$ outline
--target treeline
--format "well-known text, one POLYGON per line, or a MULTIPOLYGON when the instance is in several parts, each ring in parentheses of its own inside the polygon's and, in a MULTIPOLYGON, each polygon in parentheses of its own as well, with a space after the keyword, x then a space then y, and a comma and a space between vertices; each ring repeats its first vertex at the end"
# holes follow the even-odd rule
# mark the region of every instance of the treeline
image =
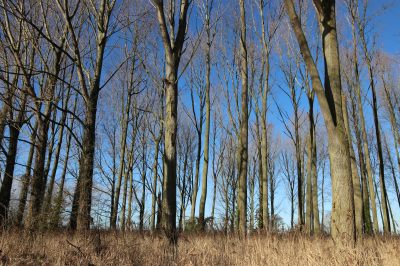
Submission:
POLYGON ((385 8, 373 11, 366 1, 348 0, 339 1, 241 0, 230 2, 219 0, 137 0, 133 1, 95 0, 68 1, 24 0, 6 1, 0 0, 0 79, 1 89, 0 134, 1 161, 0 224, 4 227, 21 227, 32 230, 66 227, 73 230, 87 230, 94 226, 123 230, 162 230, 173 243, 181 230, 204 230, 212 228, 244 235, 253 230, 276 231, 285 226, 276 199, 285 198, 290 219, 288 227, 312 234, 329 232, 337 243, 352 243, 366 234, 396 233, 396 213, 400 204, 400 192, 397 184, 400 169, 399 136, 400 115, 398 62, 381 48, 380 38, 374 27, 374 14, 388 12, 385 8))

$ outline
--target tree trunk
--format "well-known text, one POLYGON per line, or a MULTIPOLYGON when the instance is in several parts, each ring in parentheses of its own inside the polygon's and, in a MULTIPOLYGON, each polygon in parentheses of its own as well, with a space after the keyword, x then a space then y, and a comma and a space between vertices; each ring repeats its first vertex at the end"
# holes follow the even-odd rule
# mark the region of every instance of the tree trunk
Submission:
POLYGON ((385 134, 384 136, 384 140, 386 151, 387 154, 390 167, 393 180, 393 181, 395 188, 396 196, 398 201, 399 207, 400 205, 400 193, 396 177, 394 164, 393 161, 387 140, 385 134))
POLYGON ((20 127, 19 123, 12 122, 9 126, 9 140, 8 151, 6 157, 6 164, 0 192, 0 225, 6 225, 8 222, 8 215, 11 192, 14 175, 15 162, 17 153, 18 139, 20 132, 20 127))
POLYGON ((9 88, 7 88, 7 92, 5 94, 4 100, 1 112, 0 113, 0 144, 2 147, 4 137, 4 133, 7 123, 7 119, 10 113, 10 107, 11 109, 14 94, 14 90, 10 91, 12 90, 9 88))
POLYGON ((321 221, 322 231, 326 230, 325 229, 324 220, 325 216, 324 207, 325 206, 324 201, 324 195, 325 171, 325 163, 324 161, 322 168, 322 172, 321 177, 322 175, 321 186, 321 221))
POLYGON ((314 134, 312 164, 311 170, 312 172, 312 188, 313 200, 312 198, 313 204, 313 220, 314 232, 315 234, 319 234, 321 230, 320 227, 319 215, 318 196, 318 184, 317 163, 317 152, 316 139, 315 124, 314 126, 314 134))
MULTIPOLYGON (((115 229, 116 227, 118 212, 119 203, 121 187, 123 178, 123 174, 125 170, 125 156, 126 152, 127 132, 129 124, 129 117, 131 106, 131 95, 133 94, 128 93, 128 97, 127 101, 126 106, 121 109, 125 111, 123 111, 121 123, 122 127, 122 131, 120 143, 121 143, 120 156, 120 163, 118 175, 117 183, 113 205, 111 216, 111 223, 110 225, 112 229, 115 229)), ((127 179, 127 176, 125 176, 125 184, 127 179)), ((122 102, 124 102, 123 97, 122 98, 122 102)))
POLYGON ((376 95, 375 82, 371 56, 368 50, 365 38, 365 34, 363 26, 361 27, 359 32, 362 45, 367 65, 370 82, 370 86, 372 93, 372 105, 375 130, 377 146, 377 150, 379 163, 379 176, 380 180, 381 200, 383 215, 383 229, 385 233, 390 233, 390 223, 389 212, 387 204, 387 194, 385 182, 384 163, 381 140, 378 113, 377 97, 376 95))
POLYGON ((239 0, 240 8, 240 45, 241 63, 240 67, 241 77, 241 83, 242 87, 241 92, 241 112, 239 158, 239 182, 238 205, 239 217, 239 235, 245 236, 247 231, 247 185, 248 151, 248 69, 247 56, 246 33, 246 20, 244 0, 239 0))
POLYGON ((270 187, 269 185, 270 191, 270 201, 271 219, 269 219, 270 221, 270 228, 275 229, 275 219, 275 208, 274 204, 275 200, 275 191, 276 187, 274 176, 274 167, 270 166, 268 167, 270 170, 270 179, 269 177, 270 183, 270 187))
POLYGON ((206 78, 205 93, 206 123, 204 142, 204 157, 202 173, 202 186, 200 202, 199 211, 199 223, 203 231, 206 224, 204 224, 205 212, 205 207, 207 196, 208 173, 209 157, 209 149, 210 127, 210 122, 211 118, 210 115, 211 111, 210 92, 211 85, 210 81, 211 71, 211 46, 212 42, 210 28, 210 8, 207 0, 207 4, 206 28, 207 37, 206 54, 206 78))
POLYGON ((358 174, 357 163, 353 147, 352 136, 349 123, 347 107, 347 101, 345 95, 342 95, 342 100, 343 116, 349 143, 349 147, 351 163, 353 190, 355 218, 356 237, 361 239, 363 232, 363 210, 362 206, 363 204, 362 200, 361 189, 360 178, 358 174))
POLYGON ((249 208, 250 212, 249 227, 250 234, 254 229, 254 217, 255 209, 254 205, 255 185, 256 165, 256 160, 254 160, 253 163, 253 170, 251 174, 253 176, 251 176, 249 181, 250 185, 249 191, 250 195, 249 194, 250 200, 250 204, 249 208))
POLYGON ((128 216, 127 214, 128 220, 128 228, 129 230, 133 230, 132 217, 132 208, 133 190, 134 190, 133 183, 133 174, 131 173, 128 180, 129 180, 129 184, 128 185, 129 189, 128 202, 128 216))
MULTIPOLYGON (((27 228, 33 230, 37 229, 42 222, 41 211, 44 195, 45 190, 44 175, 44 170, 45 166, 44 164, 46 157, 46 149, 48 129, 48 121, 40 119, 40 114, 38 114, 37 117, 38 128, 36 145, 37 149, 35 155, 34 169, 32 178, 30 202, 28 211, 27 222, 27 228)), ((50 106, 46 107, 50 109, 50 106)), ((46 111, 47 115, 49 113, 46 111)))
MULTIPOLYGON (((255 133, 257 141, 258 146, 257 144, 258 168, 258 175, 259 181, 258 179, 259 189, 259 206, 258 225, 259 229, 266 229, 269 227, 266 225, 264 225, 264 210, 265 206, 263 206, 264 198, 264 188, 263 177, 264 179, 263 173, 263 169, 262 148, 262 143, 260 131, 260 122, 259 115, 260 111, 258 105, 259 104, 256 104, 255 117, 256 121, 255 126, 255 133)), ((268 205, 267 203, 267 207, 268 209, 268 205)), ((268 199, 267 202, 268 204, 268 199)))
POLYGON ((262 30, 262 35, 263 59, 265 66, 265 70, 264 87, 262 91, 262 101, 261 124, 261 159, 262 171, 260 171, 261 175, 262 189, 262 203, 259 208, 262 209, 262 223, 267 231, 271 228, 268 227, 270 223, 269 221, 268 198, 268 143, 267 120, 267 108, 268 110, 267 102, 269 90, 269 76, 270 72, 269 49, 268 44, 266 41, 266 33, 264 15, 264 1, 262 0, 260 2, 260 13, 262 30))
MULTIPOLYGON (((134 156, 134 152, 136 135, 132 139, 132 141, 131 148, 130 148, 128 160, 128 164, 125 170, 124 169, 125 173, 120 177, 123 179, 123 187, 122 204, 120 218, 120 228, 123 232, 124 231, 126 227, 126 209, 128 193, 128 185, 130 181, 129 181, 133 175, 132 170, 133 172, 134 156)), ((128 221, 129 223, 130 221, 130 216, 128 221)))
POLYGON ((373 178, 372 169, 370 158, 367 135, 363 108, 361 96, 360 77, 358 65, 357 46, 354 25, 353 28, 353 56, 355 76, 355 88, 356 92, 358 109, 359 119, 361 123, 361 128, 363 147, 364 154, 365 160, 365 164, 368 182, 369 190, 370 205, 372 209, 373 227, 374 232, 376 233, 379 231, 377 214, 376 201, 373 178))
MULTIPOLYGON (((67 108, 70 96, 70 89, 69 87, 67 93, 63 107, 64 111, 62 112, 62 116, 60 120, 60 126, 57 146, 56 149, 55 158, 53 164, 52 171, 50 175, 50 179, 47 192, 45 197, 43 209, 43 214, 44 214, 46 218, 50 218, 51 216, 49 212, 51 208, 51 204, 52 200, 55 181, 56 174, 58 167, 59 160, 64 134, 64 126, 66 121, 67 115, 67 108)), ((51 157, 49 156, 48 160, 51 160, 51 157)))
MULTIPOLYGON (((53 227, 57 227, 60 225, 61 217, 61 212, 63 204, 63 195, 65 183, 66 173, 67 173, 68 163, 70 155, 70 151, 73 132, 68 132, 66 146, 66 154, 64 160, 63 168, 62 173, 60 178, 60 182, 56 198, 55 197, 54 206, 52 212, 52 217, 50 223, 50 227, 55 228, 53 227)), ((73 130, 75 117, 73 115, 71 118, 70 130, 73 130)), ((73 113, 75 113, 77 105, 77 96, 74 101, 73 113)))
MULTIPOLYGON (((382 80, 385 97, 390 118, 391 129, 392 131, 394 142, 394 147, 396 155, 398 168, 400 172, 400 157, 398 143, 400 142, 399 133, 397 126, 397 124, 394 107, 393 102, 392 104, 390 93, 388 88, 387 87, 386 81, 384 77, 382 75, 382 80)), ((400 207, 400 193, 397 181, 396 176, 393 172, 392 175, 394 180, 395 190, 399 205, 400 207)), ((392 158, 391 158, 386 139, 385 137, 386 148, 387 146, 387 152, 390 157, 391 169, 394 169, 393 162, 392 158)))
POLYGON ((166 76, 166 106, 164 128, 165 132, 164 139, 164 171, 162 205, 162 226, 169 239, 173 244, 176 240, 176 168, 177 164, 176 151, 177 117, 178 92, 176 71, 172 67, 173 60, 167 57, 166 76))
POLYGON ((142 188, 142 192, 139 207, 139 230, 142 231, 144 227, 144 223, 145 205, 146 185, 146 175, 147 171, 146 158, 146 143, 145 136, 143 136, 143 146, 142 165, 142 172, 141 176, 142 188))
POLYGON ((367 181, 366 174, 367 176, 366 170, 366 166, 363 151, 362 139, 361 135, 359 122, 357 105, 353 95, 351 97, 352 115, 354 122, 355 134, 356 138, 358 155, 358 159, 361 177, 361 185, 362 183, 361 189, 363 204, 363 232, 367 234, 372 234, 373 231, 371 218, 370 211, 371 210, 370 205, 368 189, 367 181))
MULTIPOLYGON (((306 231, 309 235, 313 233, 313 210, 312 191, 311 182, 312 176, 311 178, 312 172, 311 174, 313 151, 313 136, 312 132, 310 132, 309 139, 307 143, 307 156, 308 154, 307 162, 307 166, 306 197, 306 214, 305 221, 306 231)), ((311 122, 310 124, 310 131, 312 131, 311 126, 312 128, 311 122)))
POLYGON ((8 151, 6 157, 6 162, 5 169, 0 191, 0 226, 5 224, 7 221, 13 180, 14 178, 14 171, 16 158, 17 154, 18 140, 20 133, 21 128, 24 123, 25 115, 25 111, 27 100, 27 94, 24 93, 20 108, 22 109, 19 111, 15 121, 13 121, 13 111, 15 110, 10 110, 9 117, 10 115, 9 132, 9 140, 8 151))
POLYGON ((158 168, 158 157, 160 141, 162 136, 162 134, 160 134, 158 138, 155 141, 155 147, 153 163, 153 168, 152 166, 153 172, 153 184, 152 189, 153 187, 152 196, 152 208, 150 222, 150 228, 153 232, 155 229, 156 210, 157 192, 157 188, 158 168))
MULTIPOLYGON (((57 120, 56 119, 56 114, 57 116, 56 108, 52 106, 52 110, 50 111, 52 115, 51 121, 50 140, 50 144, 49 144, 47 149, 48 151, 47 155, 47 159, 45 163, 44 174, 44 184, 46 189, 48 177, 50 171, 50 167, 52 160, 54 151, 54 147, 56 139, 56 133, 55 135, 56 129, 56 122, 52 122, 57 120)), ((45 208, 46 200, 46 194, 45 192, 43 208, 44 206, 45 208)), ((46 215, 45 213, 44 213, 42 208, 42 213, 44 219, 46 215)))
POLYGON ((192 201, 190 217, 190 221, 192 225, 195 225, 195 212, 197 199, 198 189, 199 174, 201 155, 201 151, 202 131, 202 127, 203 123, 202 118, 203 114, 202 108, 200 103, 199 127, 197 130, 197 151, 195 169, 195 173, 191 203, 192 201))
POLYGON ((152 1, 157 10, 157 17, 163 42, 166 61, 165 70, 166 75, 164 81, 165 85, 165 96, 166 100, 164 126, 165 131, 164 140, 164 152, 163 165, 164 169, 162 205, 162 218, 161 225, 165 233, 171 244, 177 244, 176 223, 176 181, 177 175, 176 168, 177 164, 176 151, 177 123, 178 87, 178 70, 187 28, 187 13, 190 1, 186 0, 182 0, 180 6, 179 23, 176 36, 174 32, 175 18, 172 13, 169 20, 170 26, 170 32, 168 32, 167 24, 164 12, 164 6, 162 1, 152 1))
POLYGON ((94 93, 86 109, 83 137, 83 149, 81 154, 80 169, 78 180, 79 190, 77 220, 77 229, 80 231, 88 230, 90 228, 91 220, 91 205, 92 197, 93 175, 95 145, 96 137, 95 132, 97 107, 98 93, 94 93))
POLYGON ((335 1, 331 0, 322 2, 314 0, 319 18, 323 47, 323 51, 325 64, 325 86, 323 86, 314 60, 313 59, 292 0, 285 0, 286 10, 290 18, 291 24, 296 36, 304 60, 307 68, 311 76, 313 88, 315 89, 327 130, 329 143, 328 147, 332 180, 332 216, 331 231, 332 237, 336 243, 346 245, 353 245, 355 241, 354 210, 354 206, 349 146, 344 124, 341 102, 341 94, 342 90, 341 86, 339 56, 336 27, 335 1))
POLYGON ((17 214, 16 219, 17 226, 21 226, 25 210, 26 203, 28 195, 30 182, 31 178, 31 168, 33 160, 33 158, 35 150, 35 144, 37 128, 37 123, 35 123, 30 139, 30 148, 26 165, 25 172, 25 173, 22 178, 22 185, 19 198, 19 202, 17 214))

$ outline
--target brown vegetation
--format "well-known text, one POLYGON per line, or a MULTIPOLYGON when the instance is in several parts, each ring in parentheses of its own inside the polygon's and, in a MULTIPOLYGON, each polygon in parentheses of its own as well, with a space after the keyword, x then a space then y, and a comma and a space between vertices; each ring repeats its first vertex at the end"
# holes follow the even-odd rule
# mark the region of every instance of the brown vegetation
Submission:
POLYGON ((86 235, 78 234, 55 232, 41 234, 29 235, 16 232, 5 232, 0 237, 0 255, 1 265, 400 265, 400 246, 398 237, 381 237, 367 238, 359 242, 355 248, 343 248, 335 246, 331 238, 321 236, 312 238, 295 233, 278 234, 267 236, 256 233, 241 241, 235 236, 227 236, 220 234, 196 235, 183 235, 174 256, 170 256, 169 243, 158 235, 137 234, 133 232, 119 233, 110 231, 104 232, 96 231, 86 235))

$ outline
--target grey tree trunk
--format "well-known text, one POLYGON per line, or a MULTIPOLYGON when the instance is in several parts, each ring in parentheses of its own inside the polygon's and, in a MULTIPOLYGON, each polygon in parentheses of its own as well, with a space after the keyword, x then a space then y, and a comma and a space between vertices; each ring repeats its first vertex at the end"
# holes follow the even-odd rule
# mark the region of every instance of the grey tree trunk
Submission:
POLYGON ((332 180, 332 216, 331 231, 332 237, 336 243, 344 245, 354 245, 355 241, 354 210, 354 205, 349 146, 343 118, 341 99, 342 90, 341 86, 339 56, 336 27, 335 1, 331 0, 322 2, 314 0, 320 24, 320 29, 322 38, 324 59, 325 63, 325 86, 323 86, 314 60, 313 59, 292 0, 285 0, 285 5, 303 57, 312 80, 312 85, 316 92, 327 130, 329 143, 328 147, 332 180))
MULTIPOLYGON (((28 229, 33 230, 37 229, 39 225, 43 222, 41 212, 45 192, 46 184, 45 161, 49 127, 51 114, 53 108, 51 100, 45 103, 45 109, 43 114, 40 113, 40 108, 37 107, 36 113, 37 133, 37 139, 36 144, 37 148, 35 156, 34 168, 31 185, 31 193, 26 225, 28 229)), ((60 49, 56 50, 54 48, 55 56, 51 71, 52 71, 52 75, 44 85, 43 92, 44 96, 49 99, 54 99, 56 85, 58 81, 58 77, 61 67, 61 63, 63 59, 62 52, 60 49)), ((65 40, 63 36, 61 48, 64 46, 65 40)))
POLYGON ((159 147, 162 135, 161 133, 158 138, 155 141, 155 146, 153 164, 152 171, 153 169, 153 178, 152 185, 153 183, 152 189, 153 187, 152 196, 152 205, 150 223, 150 228, 153 232, 156 228, 155 229, 156 222, 155 224, 156 216, 156 210, 157 192, 157 188, 158 168, 158 163, 159 147))
POLYGON ((260 171, 261 175, 262 189, 262 205, 259 207, 262 211, 262 223, 266 230, 269 230, 269 224, 268 195, 268 146, 267 139, 268 141, 267 122, 267 104, 269 89, 270 60, 269 56, 270 52, 269 44, 266 40, 267 37, 266 32, 266 28, 264 16, 264 0, 260 0, 260 12, 262 32, 263 62, 265 66, 264 81, 264 87, 262 91, 262 101, 261 124, 261 159, 262 171, 260 171))
MULTIPOLYGON (((127 139, 127 132, 129 125, 130 118, 131 102, 132 94, 130 90, 127 94, 127 100, 126 105, 122 107, 123 112, 121 121, 122 131, 120 142, 121 143, 120 156, 120 161, 117 182, 111 217, 111 223, 110 225, 112 229, 116 228, 118 212, 120 195, 121 187, 124 176, 123 175, 125 171, 126 173, 125 164, 126 145, 127 139)), ((125 175, 125 184, 128 177, 125 175)), ((122 103, 124 103, 124 97, 122 97, 122 103)), ((124 92, 121 93, 124 94, 124 92)))
POLYGON ((98 93, 96 93, 91 98, 88 108, 86 107, 84 130, 82 143, 84 143, 81 155, 80 161, 78 183, 77 183, 79 191, 76 229, 83 231, 90 229, 91 219, 91 205, 92 195, 94 162, 95 142, 95 133, 96 119, 97 107, 98 93))
MULTIPOLYGON (((195 225, 195 214, 197 199, 198 190, 199 174, 200 169, 201 151, 202 136, 203 118, 203 107, 200 103, 199 123, 196 127, 197 133, 197 151, 195 167, 195 172, 193 188, 192 192, 192 196, 191 203, 192 201, 190 216, 190 221, 192 225, 195 225)), ((194 106, 194 102, 192 102, 193 107, 194 106)))
POLYGON ((313 220, 314 232, 315 234, 319 234, 321 230, 320 225, 319 216, 318 195, 318 184, 317 163, 317 152, 316 135, 315 124, 314 127, 314 135, 313 139, 314 139, 313 143, 312 164, 311 168, 312 176, 312 192, 313 212, 313 220))
MULTIPOLYGON (((129 156, 128 157, 128 163, 126 168, 124 171, 123 175, 121 176, 123 180, 123 185, 122 204, 120 218, 120 228, 123 232, 126 228, 126 211, 128 192, 128 185, 132 177, 133 173, 132 174, 133 169, 134 159, 135 140, 136 136, 135 135, 132 139, 131 147, 128 152, 129 156)), ((128 221, 128 225, 129 227, 130 218, 129 216, 128 221)))
POLYGON ((21 128, 24 123, 25 115, 25 108, 27 100, 27 96, 25 93, 22 100, 20 110, 14 121, 14 110, 11 109, 9 115, 10 119, 9 128, 9 138, 8 151, 6 157, 6 162, 5 169, 0 191, 0 225, 5 225, 8 219, 8 215, 11 193, 12 186, 14 177, 14 171, 16 158, 17 154, 18 140, 20 133, 21 128))
POLYGON ((210 78, 211 74, 211 47, 213 39, 211 35, 210 17, 211 15, 212 3, 210 4, 208 0, 206 6, 207 12, 205 22, 206 32, 207 36, 206 55, 206 78, 205 97, 206 119, 205 123, 206 123, 204 142, 204 157, 202 173, 202 186, 200 202, 199 211, 199 223, 203 231, 205 226, 204 222, 205 214, 205 208, 207 196, 207 192, 209 161, 209 150, 210 128, 210 123, 211 119, 210 115, 211 111, 210 92, 211 86, 210 78))
POLYGON ((366 175, 367 175, 366 170, 366 166, 363 151, 362 139, 361 134, 358 115, 358 110, 356 102, 354 95, 351 95, 350 100, 351 98, 351 106, 352 116, 354 121, 354 125, 356 141, 357 145, 358 157, 359 166, 361 177, 361 191, 363 203, 363 233, 368 234, 372 234, 373 230, 370 212, 371 212, 369 197, 367 180, 366 175))
POLYGON ((22 186, 19 197, 19 201, 17 214, 16 219, 17 226, 21 226, 22 224, 24 214, 28 195, 30 182, 31 178, 31 170, 35 148, 35 142, 37 129, 37 125, 35 122, 35 126, 33 128, 32 133, 30 139, 30 148, 29 152, 25 169, 25 172, 22 178, 22 186))
POLYGON ((356 234, 356 238, 361 238, 363 233, 363 204, 361 192, 361 187, 359 173, 358 175, 357 163, 353 147, 352 136, 349 123, 347 107, 347 101, 344 93, 342 96, 342 100, 343 116, 349 143, 350 156, 351 162, 352 176, 353 188, 354 206, 354 210, 356 234))
MULTIPOLYGON (((399 141, 400 143, 399 132, 397 126, 397 122, 395 114, 394 106, 392 102, 389 90, 384 76, 382 76, 382 81, 384 92, 386 102, 388 111, 390 118, 391 129, 392 131, 394 142, 394 147, 396 155, 397 161, 398 169, 400 169, 400 156, 398 146, 399 141)), ((400 191, 399 189, 397 180, 395 175, 393 174, 395 189, 397 198, 400 206, 400 191)), ((390 155, 389 149, 387 149, 387 153, 390 159, 390 163, 393 164, 393 161, 390 155)), ((388 147, 387 142, 385 137, 384 137, 386 145, 386 147, 388 147)), ((393 165, 391 168, 394 169, 393 165)))
POLYGON ((383 157, 381 137, 378 113, 378 107, 376 91, 375 84, 374 70, 372 64, 372 60, 370 52, 368 50, 366 41, 365 36, 365 28, 359 24, 359 33, 362 46, 367 65, 372 95, 372 105, 374 122, 375 128, 375 132, 377 145, 377 149, 379 165, 379 173, 381 196, 381 200, 383 215, 383 229, 385 233, 390 233, 390 220, 388 207, 387 202, 387 193, 385 181, 385 175, 384 170, 385 170, 383 157))
POLYGON ((246 33, 246 17, 244 0, 239 0, 240 10, 240 46, 241 62, 240 66, 241 78, 241 118, 240 125, 239 158, 239 179, 238 202, 238 207, 239 217, 238 215, 239 226, 238 230, 240 236, 245 236, 247 232, 247 188, 248 154, 248 69, 247 56, 246 33))
MULTIPOLYGON (((54 228, 59 226, 61 221, 61 213, 63 205, 63 198, 65 182, 68 165, 69 160, 70 156, 70 152, 72 137, 73 133, 69 131, 67 136, 66 149, 65 153, 66 153, 64 160, 63 168, 61 176, 57 194, 55 199, 54 202, 54 206, 52 211, 52 215, 50 223, 50 228, 54 228)), ((75 117, 73 116, 72 115, 71 120, 69 127, 69 130, 73 131, 74 125, 75 117)), ((77 105, 77 98, 76 96, 74 102, 73 113, 77 112, 76 111, 77 105)))
MULTIPOLYGON (((361 92, 360 77, 358 59, 357 37, 356 30, 356 11, 353 6, 349 6, 351 14, 352 33, 353 49, 353 64, 355 79, 355 88, 357 99, 358 110, 359 120, 361 123, 361 131, 362 135, 363 151, 365 159, 365 165, 368 183, 369 189, 369 193, 370 205, 372 209, 373 227, 374 232, 377 233, 379 229, 378 226, 376 202, 376 198, 375 194, 372 169, 370 158, 368 141, 366 131, 365 121, 363 108, 361 96, 361 92)), ((363 190, 367 191, 367 187, 363 190)))
MULTIPOLYGON (((63 105, 63 109, 62 116, 59 122, 60 126, 57 145, 52 170, 50 175, 50 179, 48 187, 47 192, 44 199, 43 212, 46 218, 51 218, 51 214, 50 213, 52 200, 55 181, 56 174, 58 167, 60 154, 63 141, 64 133, 64 126, 66 121, 67 115, 67 109, 69 102, 70 94, 70 90, 71 88, 69 86, 63 105)), ((47 158, 50 162, 51 158, 51 157, 47 158)))
POLYGON ((306 212, 305 223, 306 231, 309 235, 313 233, 313 217, 312 219, 313 213, 312 189, 312 180, 311 182, 312 177, 311 166, 312 168, 313 139, 313 135, 310 134, 309 137, 307 144, 307 171, 306 192, 306 212))
POLYGON ((172 14, 169 14, 170 31, 168 33, 167 21, 165 17, 163 1, 152 1, 157 11, 157 17, 164 48, 166 61, 165 73, 166 75, 164 80, 165 86, 165 96, 164 143, 164 174, 163 183, 162 210, 161 225, 165 233, 171 244, 177 244, 176 223, 176 189, 177 167, 176 148, 177 126, 178 85, 178 69, 186 33, 187 19, 187 11, 191 1, 185 0, 181 0, 180 6, 179 21, 176 37, 174 33, 175 25, 175 20, 174 11, 170 10, 172 14))

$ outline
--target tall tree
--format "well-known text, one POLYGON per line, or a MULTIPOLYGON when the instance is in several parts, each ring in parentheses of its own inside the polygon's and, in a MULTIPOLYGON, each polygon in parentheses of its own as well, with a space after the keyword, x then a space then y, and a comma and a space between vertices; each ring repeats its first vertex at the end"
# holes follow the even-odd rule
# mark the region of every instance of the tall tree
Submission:
MULTIPOLYGON (((365 15, 362 19, 358 16, 356 17, 362 49, 367 66, 369 78, 369 87, 371 88, 372 96, 372 106, 376 140, 379 165, 379 174, 382 210, 383 212, 383 229, 385 233, 390 232, 390 224, 389 211, 387 197, 387 193, 385 181, 385 175, 384 170, 385 170, 383 154, 381 136, 379 119, 378 114, 378 106, 376 88, 375 71, 372 60, 372 52, 368 49, 368 45, 366 39, 366 20, 365 15)), ((364 8, 367 9, 366 5, 364 8)))
POLYGON ((262 225, 268 230, 269 219, 268 200, 268 155, 267 146, 268 148, 267 123, 268 99, 270 88, 270 65, 273 40, 278 28, 282 13, 280 6, 273 6, 272 1, 268 1, 260 0, 258 5, 259 9, 261 24, 261 34, 260 36, 262 48, 262 64, 263 68, 260 82, 261 89, 260 93, 262 105, 261 112, 261 163, 262 170, 261 168, 259 172, 263 176, 260 178, 261 182, 261 198, 262 225), (269 14, 265 15, 264 13, 265 9, 269 14), (278 9, 275 12, 274 9, 278 9))
POLYGON ((240 57, 241 90, 241 114, 240 127, 239 150, 238 154, 239 156, 238 169, 239 185, 238 198, 239 226, 238 231, 241 236, 245 236, 247 229, 247 185, 248 151, 248 75, 248 65, 246 37, 246 23, 245 0, 239 0, 240 10, 240 57))
POLYGON ((157 17, 164 49, 166 62, 165 71, 165 98, 166 102, 165 106, 164 129, 164 175, 163 182, 162 211, 162 226, 164 231, 171 242, 175 244, 177 240, 176 229, 176 180, 177 176, 176 167, 177 163, 176 152, 177 120, 178 90, 178 73, 179 65, 183 50, 187 28, 187 19, 188 9, 190 4, 189 0, 180 0, 179 23, 175 35, 175 0, 170 0, 170 7, 166 15, 163 0, 151 0, 157 11, 157 17))
POLYGON ((80 87, 80 92, 84 100, 84 109, 83 130, 81 157, 79 163, 79 174, 76 186, 70 221, 70 225, 73 229, 84 230, 90 229, 93 177, 96 135, 96 120, 98 100, 100 91, 110 79, 106 79, 105 83, 101 84, 102 78, 104 55, 107 41, 113 32, 109 31, 111 15, 114 9, 116 0, 86 1, 81 6, 79 2, 71 6, 70 2, 65 0, 63 1, 59 0, 57 3, 58 9, 68 30, 68 33, 71 39, 69 51, 66 52, 75 65, 80 87), (86 14, 90 14, 90 29, 96 36, 93 49, 94 53, 90 60, 90 64, 86 61, 84 56, 86 45, 82 45, 80 37, 81 31, 83 27, 81 20, 77 19, 77 14, 86 14), (93 68, 89 71, 87 68, 88 65, 93 68))
POLYGON ((211 23, 211 18, 214 2, 214 0, 205 0, 205 12, 204 17, 206 36, 206 45, 205 49, 206 67, 205 79, 206 77, 205 92, 205 100, 206 118, 205 122, 206 124, 204 140, 204 157, 202 173, 202 186, 200 202, 199 211, 199 223, 202 229, 204 229, 205 208, 207 196, 208 173, 209 165, 209 151, 211 115, 211 103, 210 99, 211 81, 211 47, 212 47, 216 31, 216 27, 217 23, 215 21, 213 26, 211 23))
POLYGON ((337 38, 335 0, 322 1, 318 0, 313 0, 317 13, 323 46, 323 50, 325 71, 325 86, 323 85, 316 65, 311 53, 298 16, 296 12, 294 4, 292 0, 285 0, 286 11, 290 19, 291 25, 294 31, 304 60, 312 81, 324 119, 327 130, 329 143, 328 147, 329 151, 332 181, 332 219, 331 230, 332 238, 339 244, 351 244, 355 243, 354 209, 353 190, 352 186, 350 156, 348 141, 343 118, 341 93, 342 95, 342 90, 340 74, 339 51, 337 38))

